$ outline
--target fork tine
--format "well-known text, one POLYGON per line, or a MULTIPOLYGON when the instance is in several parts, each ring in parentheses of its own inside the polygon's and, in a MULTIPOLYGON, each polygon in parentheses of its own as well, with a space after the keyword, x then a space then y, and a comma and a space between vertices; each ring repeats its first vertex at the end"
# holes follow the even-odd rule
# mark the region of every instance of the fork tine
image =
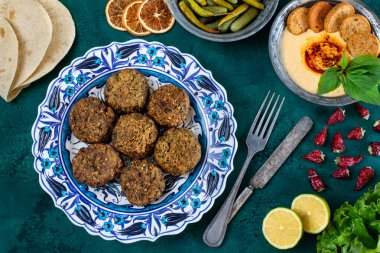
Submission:
POLYGON ((268 140, 270 136, 276 122, 279 114, 280 112, 285 99, 285 96, 282 100, 280 105, 276 113, 275 117, 274 117, 271 125, 265 137, 266 140, 268 140))
POLYGON ((260 133, 259 137, 262 138, 263 138, 264 135, 267 129, 268 125, 271 120, 273 113, 276 108, 278 101, 280 97, 280 95, 278 95, 276 100, 274 104, 268 117, 267 118, 265 123, 260 133))
POLYGON ((249 134, 252 134, 256 124, 263 108, 265 104, 270 93, 270 91, 269 91, 266 96, 256 116, 252 124, 250 129, 249 134))
POLYGON ((273 99, 275 95, 275 94, 274 92, 264 112, 256 129, 254 133, 254 135, 255 135, 259 136, 258 135, 260 131, 260 130, 265 118, 266 118, 266 115, 271 105, 273 99))

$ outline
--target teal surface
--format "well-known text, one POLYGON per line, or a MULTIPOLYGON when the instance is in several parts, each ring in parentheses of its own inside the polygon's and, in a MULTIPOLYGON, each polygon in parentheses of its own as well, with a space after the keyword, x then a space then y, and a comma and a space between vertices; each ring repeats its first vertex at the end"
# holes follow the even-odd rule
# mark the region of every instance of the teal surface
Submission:
MULTIPOLYGON (((133 38, 130 34, 113 30, 107 25, 104 14, 105 0, 83 0, 77 1, 61 0, 71 11, 76 24, 77 34, 73 48, 65 58, 51 73, 35 83, 11 103, 0 102, 0 252, 158 252, 278 252, 265 241, 261 231, 262 220, 268 211, 277 206, 289 207, 293 198, 302 193, 312 193, 307 177, 307 167, 312 166, 325 179, 328 189, 319 195, 326 197, 333 211, 345 201, 355 202, 364 191, 354 193, 353 189, 359 169, 365 165, 372 165, 377 173, 376 179, 371 182, 370 187, 380 180, 380 158, 369 157, 366 149, 370 141, 380 141, 380 134, 370 130, 374 120, 380 118, 380 107, 368 106, 372 114, 371 119, 367 122, 358 117, 353 106, 346 106, 347 118, 344 123, 330 128, 329 141, 337 130, 345 136, 352 127, 362 126, 369 131, 363 141, 346 141, 347 147, 346 155, 367 154, 365 160, 358 166, 352 169, 352 177, 348 180, 337 180, 330 177, 335 168, 333 161, 335 157, 326 145, 323 149, 327 155, 327 161, 322 165, 316 166, 302 160, 303 155, 315 148, 312 139, 324 125, 333 108, 328 108, 315 105, 301 99, 291 93, 279 80, 272 68, 267 47, 270 24, 257 34, 243 41, 226 44, 205 41, 190 34, 177 24, 169 33, 162 35, 154 35, 144 38, 149 41, 159 41, 167 45, 175 46, 185 53, 193 54, 203 66, 212 71, 214 77, 227 89, 229 101, 234 105, 236 119, 238 124, 237 135, 240 145, 235 161, 235 170, 229 178, 225 193, 216 201, 213 208, 198 223, 189 225, 181 234, 159 238, 156 242, 140 242, 127 245, 114 241, 108 241, 89 235, 84 229, 71 224, 63 212, 54 207, 52 199, 40 188, 37 173, 33 170, 32 142, 30 131, 37 114, 37 107, 44 99, 48 83, 57 76, 60 70, 75 58, 81 56, 89 49, 96 46, 106 45, 113 41, 126 41, 133 38), (247 150, 245 144, 246 134, 264 96, 269 89, 285 96, 286 101, 279 120, 265 151, 254 157, 243 184, 247 184, 249 180, 300 118, 305 115, 310 116, 315 122, 313 129, 301 145, 286 162, 280 171, 263 190, 258 190, 240 212, 229 226, 225 241, 219 249, 208 248, 202 241, 202 234, 230 190, 244 161, 247 150)), ((288 252, 315 252, 316 236, 305 235, 300 244, 288 252)), ((380 6, 377 0, 364 1, 380 16, 380 6)), ((289 1, 281 1, 278 11, 289 1)))

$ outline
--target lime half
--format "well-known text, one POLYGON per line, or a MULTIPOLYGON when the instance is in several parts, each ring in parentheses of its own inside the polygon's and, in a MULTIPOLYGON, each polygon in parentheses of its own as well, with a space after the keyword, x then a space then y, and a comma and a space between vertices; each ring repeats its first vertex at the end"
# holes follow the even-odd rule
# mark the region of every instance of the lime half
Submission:
POLYGON ((302 194, 295 198, 292 203, 291 209, 299 215, 303 223, 304 231, 311 234, 317 234, 321 232, 328 226, 330 219, 330 209, 328 204, 325 199, 319 196, 311 194, 302 194))
POLYGON ((274 247, 280 249, 289 249, 295 247, 302 237, 303 233, 303 227, 302 222, 299 216, 293 211, 287 208, 275 208, 267 214, 264 219, 262 228, 264 236, 269 243, 274 247))

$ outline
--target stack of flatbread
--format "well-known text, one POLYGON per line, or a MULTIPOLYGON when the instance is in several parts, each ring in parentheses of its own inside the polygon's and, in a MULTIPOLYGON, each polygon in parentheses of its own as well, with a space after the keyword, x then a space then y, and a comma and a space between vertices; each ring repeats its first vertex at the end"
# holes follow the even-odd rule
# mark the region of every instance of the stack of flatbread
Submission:
POLYGON ((73 43, 75 36, 75 26, 71 15, 67 8, 57 0, 0 0, 0 94, 3 99, 9 102, 17 96, 23 89, 27 87, 33 82, 50 72, 62 59, 67 54, 73 43))

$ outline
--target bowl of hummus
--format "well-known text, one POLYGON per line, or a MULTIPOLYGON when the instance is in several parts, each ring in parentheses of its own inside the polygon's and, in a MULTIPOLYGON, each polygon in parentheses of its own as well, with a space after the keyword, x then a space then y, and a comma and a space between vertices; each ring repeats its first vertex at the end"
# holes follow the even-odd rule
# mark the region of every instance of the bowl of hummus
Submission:
POLYGON ((360 1, 354 0, 317 1, 309 0, 294 0, 285 6, 276 17, 271 29, 269 41, 269 48, 272 64, 278 76, 290 90, 299 96, 313 103, 328 106, 340 106, 353 103, 355 100, 346 95, 342 86, 328 93, 321 95, 317 94, 320 77, 330 67, 339 66, 344 53, 349 60, 359 55, 353 48, 360 43, 353 37, 362 32, 367 32, 366 36, 372 36, 375 44, 371 44, 360 53, 370 54, 369 47, 373 56, 378 56, 380 52, 380 21, 374 12, 360 1), (347 24, 344 31, 342 23, 344 19, 347 24), (317 4, 322 6, 313 6, 317 4))

